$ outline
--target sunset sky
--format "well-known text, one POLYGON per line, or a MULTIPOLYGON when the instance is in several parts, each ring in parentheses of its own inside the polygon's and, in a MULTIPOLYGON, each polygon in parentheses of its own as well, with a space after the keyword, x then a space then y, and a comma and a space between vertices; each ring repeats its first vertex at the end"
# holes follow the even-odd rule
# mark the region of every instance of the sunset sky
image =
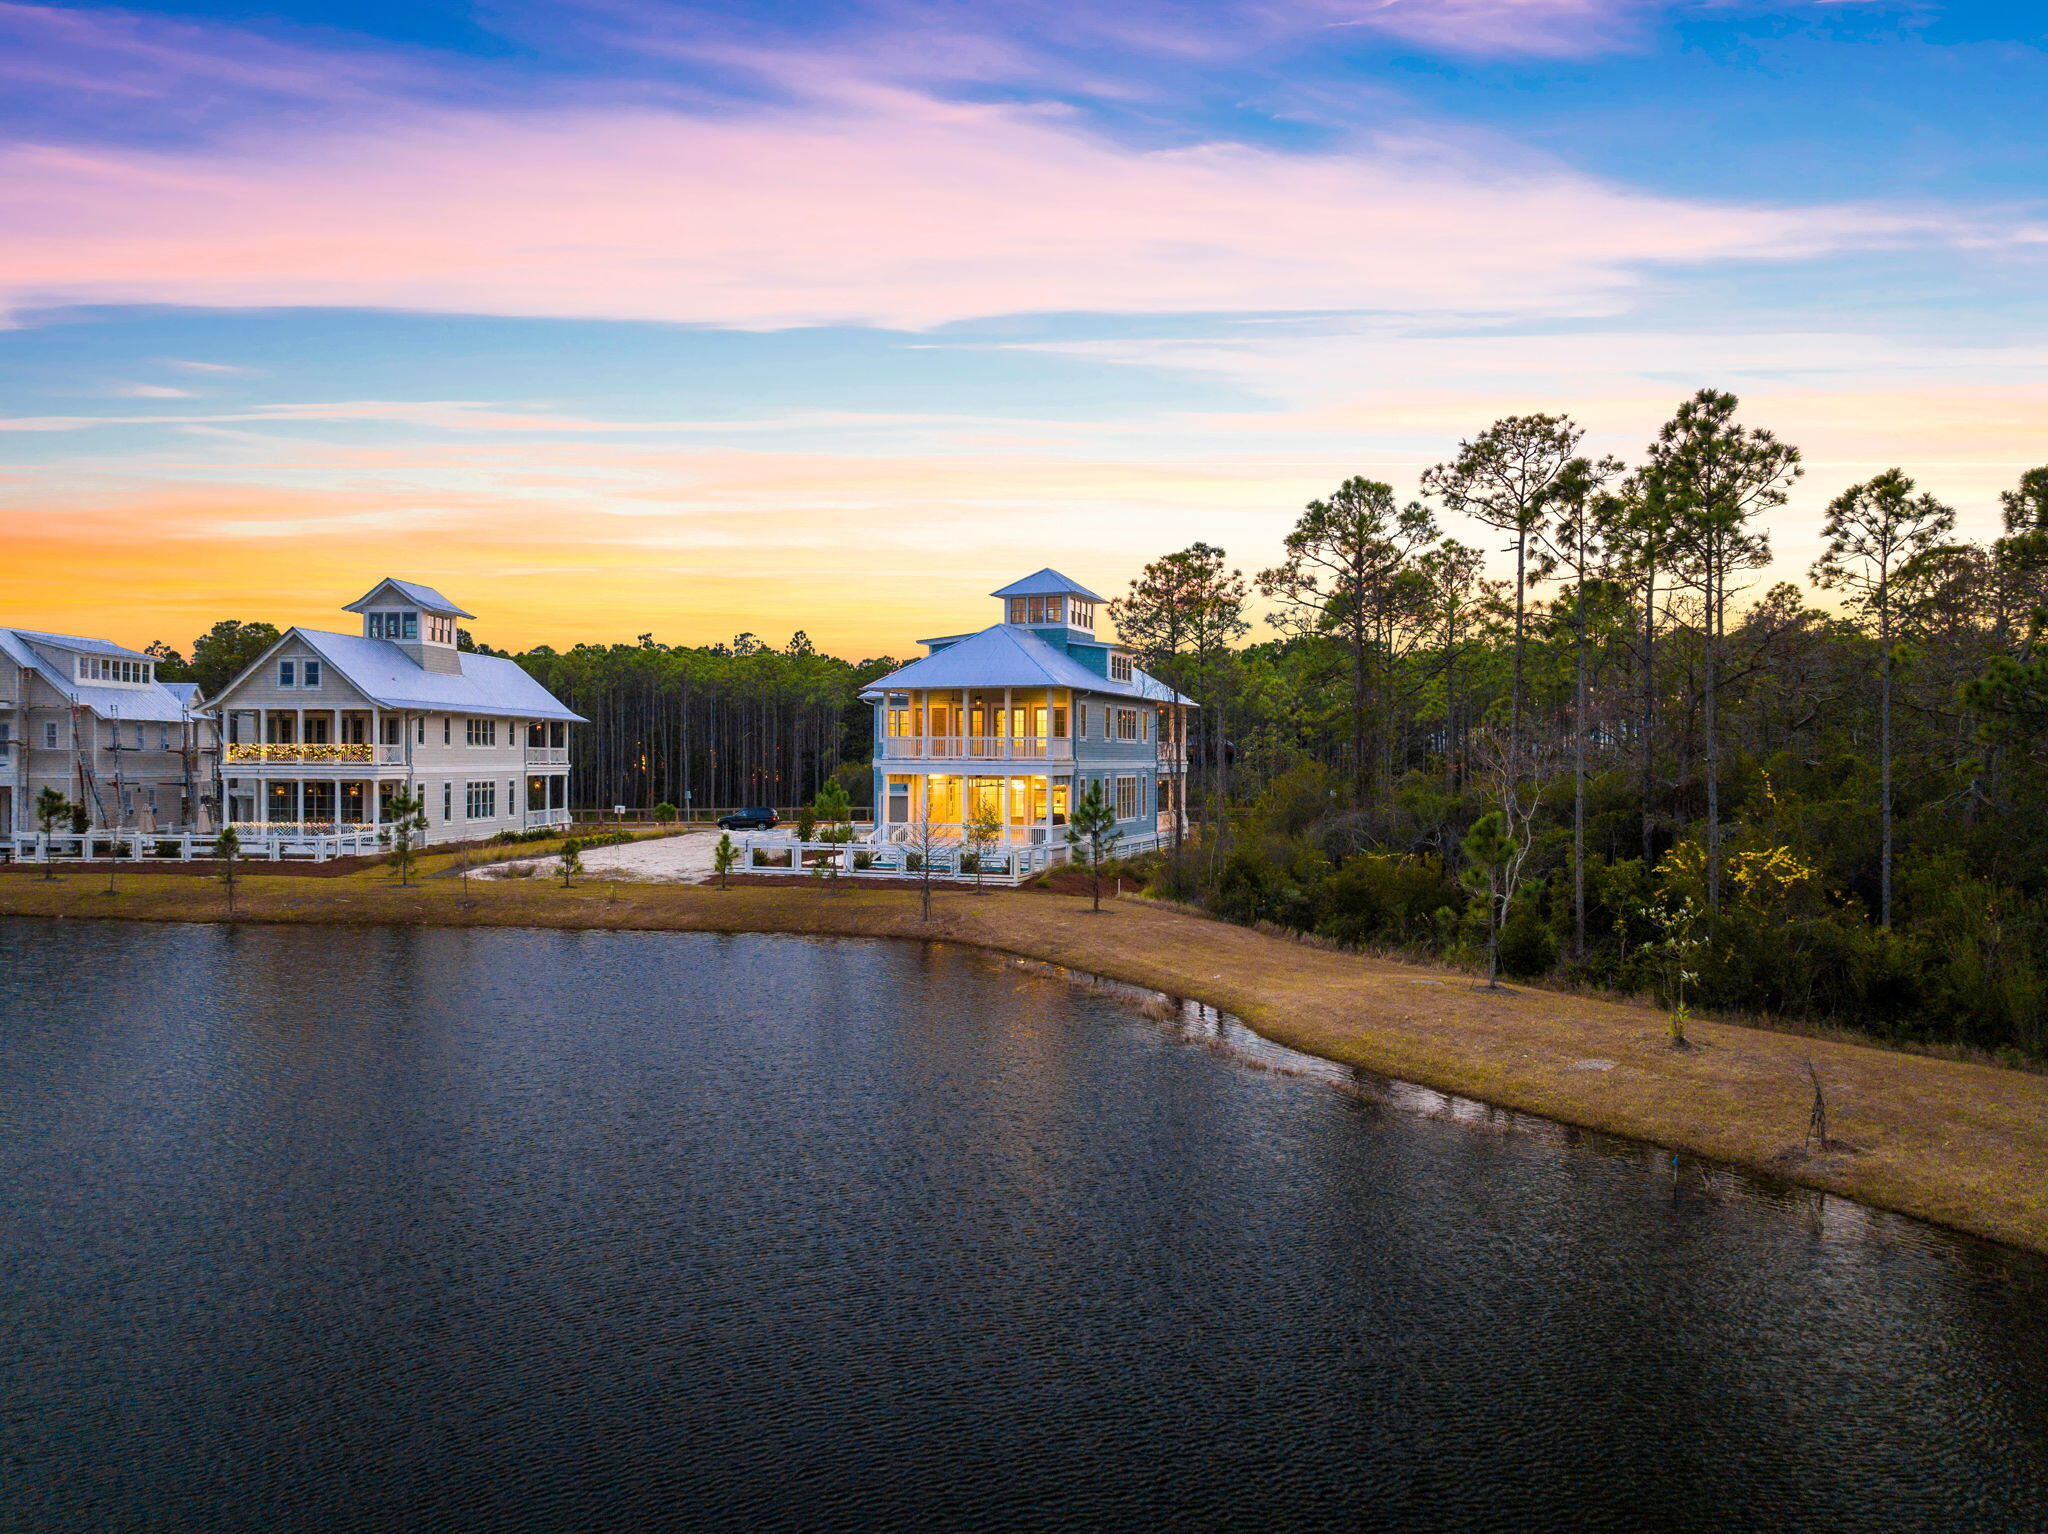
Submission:
POLYGON ((1829 494, 1897 462, 1986 534, 1999 490, 2048 457, 2048 15, 2040 5, 1874 0, 1264 0, 1255 4, 1017 0, 439 5, 420 0, 199 0, 144 8, 0 4, 0 623, 180 645, 219 616, 340 626, 338 608, 387 572, 431 582, 480 615, 477 637, 502 645, 808 632, 822 648, 859 658, 994 616, 987 590, 1049 563, 1111 594, 1149 557, 1203 537, 1250 570, 1271 562, 1300 504, 1356 473, 1414 492, 1417 473, 1500 413, 1566 410, 1592 429, 1591 446, 1633 458, 1678 399, 1711 383, 1806 452, 1809 476, 1771 527, 1783 575, 1805 571, 1829 494))

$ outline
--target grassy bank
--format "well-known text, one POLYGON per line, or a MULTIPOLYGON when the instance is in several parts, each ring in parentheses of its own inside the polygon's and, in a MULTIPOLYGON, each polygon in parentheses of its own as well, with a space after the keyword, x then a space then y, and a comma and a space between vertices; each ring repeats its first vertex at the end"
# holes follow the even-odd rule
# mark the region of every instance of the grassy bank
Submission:
MULTIPOLYGON (((1052 962, 1203 1000, 1236 1014, 1277 1042, 1394 1077, 1744 1166, 2048 1254, 2048 1076, 1709 1022, 1693 1024, 1694 1051, 1671 1051, 1662 1013, 1627 1003, 1530 990, 1483 993, 1458 974, 1300 945, 1275 936, 1125 899, 1092 916, 1085 899, 1041 892, 941 893, 927 925, 914 892, 849 885, 835 897, 808 880, 730 888, 583 882, 430 879, 401 889, 380 869, 334 878, 269 876, 242 884, 237 919, 262 922, 379 923, 813 933, 947 939, 1052 962), (1808 1151, 1809 1059, 1825 1084, 1835 1151, 1808 1151)), ((33 870, 0 871, 0 915, 218 921, 228 914, 219 884, 122 868, 109 897, 104 872, 71 870, 48 882, 33 870)))

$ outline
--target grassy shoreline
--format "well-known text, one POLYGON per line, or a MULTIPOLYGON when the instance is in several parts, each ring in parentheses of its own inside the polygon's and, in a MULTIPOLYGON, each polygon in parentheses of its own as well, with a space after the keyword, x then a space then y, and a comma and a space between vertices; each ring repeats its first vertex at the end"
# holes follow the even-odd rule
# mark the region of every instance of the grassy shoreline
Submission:
MULTIPOLYGON (((1127 898, 1093 916, 1085 899, 1034 891, 939 894, 932 923, 921 922, 915 892, 850 885, 834 896, 809 880, 719 889, 586 878, 570 890, 551 880, 433 879, 451 859, 427 857, 423 882, 401 889, 381 869, 323 878, 270 874, 241 884, 235 918, 251 922, 618 928, 622 930, 751 931, 947 940, 1061 965, 1203 1001, 1235 1014, 1277 1043, 1400 1079, 1732 1164, 2048 1254, 2048 1075, 1709 1021, 1690 1026, 1698 1050, 1670 1051, 1662 1013, 1628 1002, 1529 989, 1487 994, 1457 972, 1328 950, 1127 898), (1811 1059, 1828 1091, 1831 1135, 1854 1149, 1812 1154, 1804 1147, 1811 1059)), ((0 915, 180 921, 223 921, 227 906, 219 883, 121 867, 110 897, 103 869, 68 868, 54 881, 31 869, 0 870, 0 915)))

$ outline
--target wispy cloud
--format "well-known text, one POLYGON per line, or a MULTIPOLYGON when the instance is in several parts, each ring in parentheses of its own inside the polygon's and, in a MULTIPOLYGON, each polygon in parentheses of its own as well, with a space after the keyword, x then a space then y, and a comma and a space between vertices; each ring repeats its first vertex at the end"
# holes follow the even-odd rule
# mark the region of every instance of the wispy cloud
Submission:
POLYGON ((1368 309, 1439 312, 1565 312, 1612 305, 1648 264, 1800 256, 1903 233, 1917 222, 1873 209, 1752 207, 1640 194, 1501 147, 1493 159, 1423 135, 1365 137, 1336 152, 1291 154, 1232 142, 1140 151, 1090 133, 1056 110, 964 103, 844 81, 832 100, 716 121, 650 109, 512 114, 430 113, 205 151, 155 152, 18 147, 0 156, 0 192, 23 211, 0 254, 0 304, 169 302, 208 305, 338 305, 709 322, 750 327, 849 322, 914 327, 1011 312, 1368 309))

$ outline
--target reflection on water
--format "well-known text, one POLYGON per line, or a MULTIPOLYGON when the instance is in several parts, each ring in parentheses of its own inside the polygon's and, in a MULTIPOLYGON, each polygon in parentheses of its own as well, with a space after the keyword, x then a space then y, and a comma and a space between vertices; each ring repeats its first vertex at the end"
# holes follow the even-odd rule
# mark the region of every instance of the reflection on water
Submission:
POLYGON ((0 1354, 0 1527, 38 1530, 781 1529, 967 1528, 2036 1529, 2048 1491, 2048 1282, 2037 1260, 1847 1203, 1297 1055, 1200 1006, 945 947, 761 937, 197 927, 0 922, 0 1277, 11 1311, 0 1354))

